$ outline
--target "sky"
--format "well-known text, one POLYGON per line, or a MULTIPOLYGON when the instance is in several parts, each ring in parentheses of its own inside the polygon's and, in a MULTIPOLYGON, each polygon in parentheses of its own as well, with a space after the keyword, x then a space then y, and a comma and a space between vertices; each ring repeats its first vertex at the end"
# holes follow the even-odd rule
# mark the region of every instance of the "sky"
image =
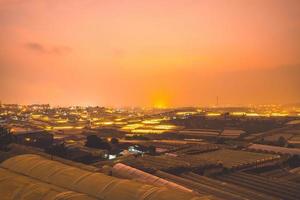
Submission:
POLYGON ((94 105, 119 107, 128 106, 192 106, 215 105, 218 96, 220 105, 281 104, 300 102, 300 0, 153 0, 149 1, 129 0, 0 0, 0 101, 4 103, 18 103, 22 104, 47 103, 54 105, 94 105))

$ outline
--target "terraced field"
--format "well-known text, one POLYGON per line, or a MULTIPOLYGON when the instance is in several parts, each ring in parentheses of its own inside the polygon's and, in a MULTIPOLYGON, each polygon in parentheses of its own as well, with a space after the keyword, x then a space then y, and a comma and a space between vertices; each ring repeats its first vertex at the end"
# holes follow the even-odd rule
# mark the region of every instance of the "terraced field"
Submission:
POLYGON ((260 192, 254 191, 247 188, 242 187, 232 184, 216 180, 196 174, 192 173, 186 173, 179 176, 174 175, 160 171, 155 172, 156 177, 157 176, 176 183, 184 186, 194 191, 204 195, 211 195, 215 196, 220 199, 241 200, 277 200, 281 199, 276 197, 267 195, 260 192))
POLYGON ((299 200, 300 198, 300 185, 296 183, 287 181, 271 179, 264 177, 241 172, 237 173, 235 173, 216 177, 216 179, 222 181, 233 184, 238 185, 242 187, 257 191, 264 194, 268 195, 273 198, 277 198, 287 200, 299 200))
POLYGON ((234 200, 244 200, 246 199, 239 196, 226 191, 204 184, 200 183, 178 176, 167 173, 160 171, 158 171, 154 174, 157 176, 176 183, 180 185, 184 186, 200 194, 205 195, 209 195, 209 194, 217 197, 218 199, 223 200, 227 199, 234 200))
POLYGON ((236 168, 243 168, 253 166, 260 163, 264 163, 281 158, 279 157, 281 156, 262 153, 249 152, 245 151, 241 151, 225 149, 221 149, 219 150, 214 151, 198 154, 197 157, 199 159, 222 163, 224 167, 229 169, 236 168))
POLYGON ((264 137, 264 140, 268 142, 276 142, 280 139, 278 138, 282 138, 280 137, 284 138, 286 140, 288 140, 293 137, 293 134, 285 133, 278 133, 276 134, 275 134, 264 137))
POLYGON ((185 178, 196 182, 199 183, 207 185, 219 190, 225 191, 232 194, 236 195, 242 198, 248 199, 263 200, 274 200, 275 198, 269 196, 259 192, 245 188, 236 185, 221 181, 212 179, 212 178, 207 177, 198 175, 198 174, 193 173, 189 172, 191 173, 182 174, 181 176, 185 178))
POLYGON ((124 163, 125 164, 135 168, 149 172, 158 170, 165 171, 185 171, 193 169, 204 169, 208 168, 219 167, 220 165, 221 164, 211 161, 204 160, 197 157, 190 156, 182 157, 175 157, 163 155, 161 156, 145 156, 137 158, 129 159, 125 160, 124 163))
POLYGON ((271 171, 260 173, 260 175, 266 177, 274 179, 279 179, 284 181, 288 181, 300 183, 300 174, 294 173, 290 171, 287 169, 283 169, 279 168, 281 169, 276 169, 271 171))

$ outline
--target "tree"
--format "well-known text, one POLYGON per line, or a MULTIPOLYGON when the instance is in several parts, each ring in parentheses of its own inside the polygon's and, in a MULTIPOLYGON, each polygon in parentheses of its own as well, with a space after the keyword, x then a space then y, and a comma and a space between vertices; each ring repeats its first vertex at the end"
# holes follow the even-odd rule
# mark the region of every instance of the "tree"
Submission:
POLYGON ((60 144, 55 144, 50 146, 45 149, 45 152, 51 155, 59 156, 61 157, 65 157, 67 153, 67 146, 66 148, 65 143, 58 143, 60 144))
POLYGON ((150 145, 148 149, 149 154, 151 155, 155 155, 156 153, 156 147, 152 145, 150 145))
POLYGON ((216 138, 216 143, 219 144, 224 144, 225 143, 225 139, 223 137, 220 137, 216 138))
POLYGON ((91 136, 87 136, 87 140, 85 146, 92 148, 96 148, 110 150, 111 148, 110 144, 106 141, 103 140, 99 137, 95 135, 89 135, 91 136))
POLYGON ((9 130, 3 127, 0 127, 0 148, 4 148, 13 141, 13 138, 9 130))
POLYGON ((114 145, 119 144, 119 140, 116 138, 112 138, 110 142, 112 143, 110 144, 116 144, 114 145))
POLYGON ((103 142, 102 139, 95 135, 89 135, 88 137, 87 135, 87 140, 85 145, 88 147, 95 148, 97 148, 99 144, 103 142))
POLYGON ((280 136, 277 142, 278 145, 283 147, 286 146, 287 142, 287 140, 282 136, 280 136))

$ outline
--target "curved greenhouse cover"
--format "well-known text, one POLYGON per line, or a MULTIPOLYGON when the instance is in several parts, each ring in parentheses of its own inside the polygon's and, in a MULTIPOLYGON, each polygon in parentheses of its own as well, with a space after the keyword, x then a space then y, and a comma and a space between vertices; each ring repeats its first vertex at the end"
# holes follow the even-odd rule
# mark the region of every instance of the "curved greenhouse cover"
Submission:
POLYGON ((47 184, 29 177, 18 174, 2 168, 0 168, 0 188, 1 200, 60 200, 96 200, 96 198, 89 197, 88 195, 67 190, 53 185, 47 184))
MULTIPOLYGON (((211 197, 204 196, 200 197, 190 193, 182 192, 175 190, 171 190, 164 187, 157 187, 140 183, 134 181, 115 178, 99 173, 92 172, 75 167, 60 163, 60 162, 50 160, 37 155, 26 154, 13 157, 1 163, 0 167, 20 176, 24 176, 54 187, 60 188, 64 190, 86 195, 88 195, 82 199, 91 200, 90 198, 105 200, 205 200, 203 199, 209 200, 213 198, 211 197)), ((77 199, 72 197, 68 199, 77 199)), ((55 199, 59 200, 59 198, 51 198, 55 199)))

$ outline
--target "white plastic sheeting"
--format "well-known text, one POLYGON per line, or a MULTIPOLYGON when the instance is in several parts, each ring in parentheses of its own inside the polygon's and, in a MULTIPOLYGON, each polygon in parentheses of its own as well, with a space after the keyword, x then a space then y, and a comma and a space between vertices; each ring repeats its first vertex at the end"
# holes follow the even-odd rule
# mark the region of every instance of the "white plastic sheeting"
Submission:
POLYGON ((113 165, 112 171, 112 175, 116 177, 129 179, 133 179, 138 181, 141 182, 153 185, 160 187, 164 186, 171 189, 175 189, 180 190, 186 192, 193 192, 193 191, 185 187, 175 183, 166 180, 134 168, 121 163, 120 163, 113 165))
POLYGON ((78 168, 67 165, 54 161, 49 160, 37 155, 26 154, 14 157, 2 162, 0 166, 16 173, 22 174, 56 186, 81 193, 87 194, 95 198, 103 200, 181 200, 197 200, 212 199, 209 197, 199 197, 192 194, 168 189, 165 187, 157 187, 144 184, 129 180, 122 180, 99 173, 95 173, 78 168))

